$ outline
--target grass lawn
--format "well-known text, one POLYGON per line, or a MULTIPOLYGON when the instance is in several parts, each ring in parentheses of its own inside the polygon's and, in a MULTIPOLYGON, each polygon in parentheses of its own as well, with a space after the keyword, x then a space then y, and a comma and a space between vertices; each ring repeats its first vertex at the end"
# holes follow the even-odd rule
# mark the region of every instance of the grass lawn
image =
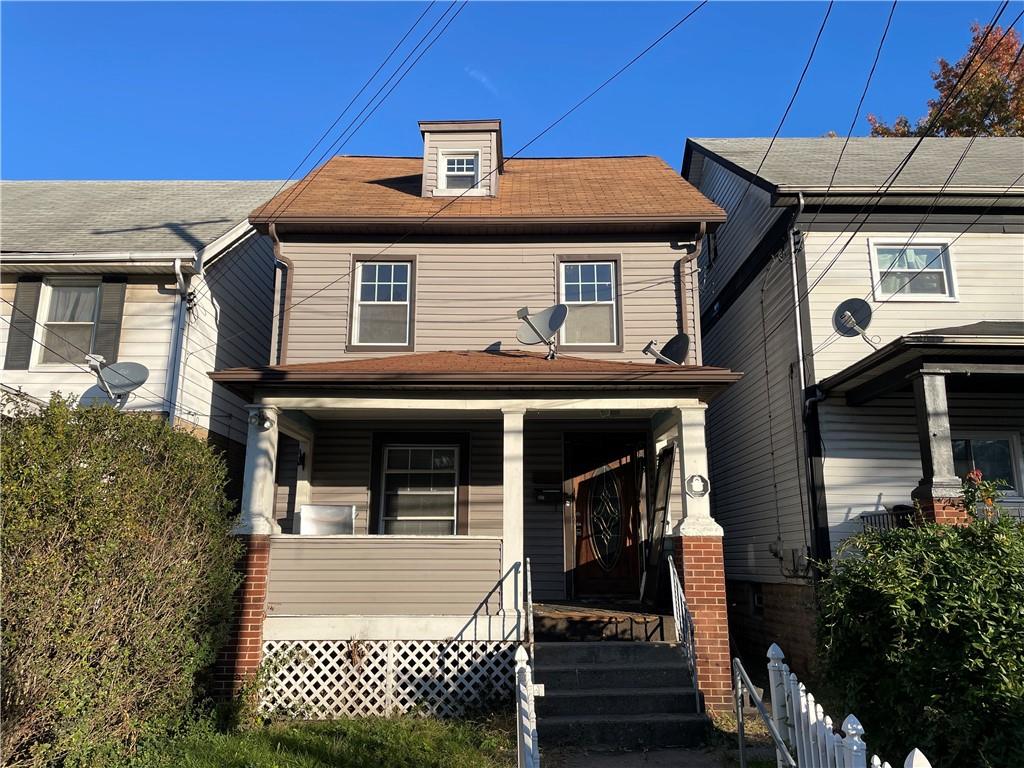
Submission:
POLYGON ((140 761, 140 768, 479 768, 508 768, 516 763, 516 748, 512 729, 494 721, 447 721, 409 717, 341 720, 322 722, 293 722, 240 733, 199 733, 170 743, 140 761))

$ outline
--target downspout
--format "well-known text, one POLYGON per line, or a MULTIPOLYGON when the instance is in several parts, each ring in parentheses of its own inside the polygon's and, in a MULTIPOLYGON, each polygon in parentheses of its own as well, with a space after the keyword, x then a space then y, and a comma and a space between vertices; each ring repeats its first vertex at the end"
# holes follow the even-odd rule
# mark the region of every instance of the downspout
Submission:
POLYGON ((176 421, 177 414, 179 387, 179 368, 181 364, 185 326, 187 322, 188 296, 187 283, 182 271, 181 258, 174 258, 174 271, 176 279, 177 289, 172 325, 170 351, 168 361, 166 389, 165 399, 168 406, 168 422, 173 427, 176 421))
POLYGON ((271 350, 270 365, 281 365, 285 364, 287 357, 289 322, 289 307, 292 295, 294 270, 291 260, 284 256, 275 223, 271 223, 269 227, 269 234, 272 240, 275 265, 279 278, 283 269, 284 274, 284 282, 281 286, 279 279, 275 279, 274 309, 272 315, 272 339, 274 346, 271 350), (281 294, 282 287, 284 292, 283 301, 281 294))
POLYGON ((678 287, 680 300, 679 305, 679 326, 682 332, 687 334, 690 338, 692 354, 696 365, 702 365, 702 345, 700 335, 700 316, 699 293, 695 285, 692 291, 687 291, 687 284, 692 276, 700 272, 700 268, 697 264, 703 248, 703 244, 707 226, 706 222, 701 222, 694 238, 693 252, 684 260, 679 262, 679 268, 678 287), (691 302, 694 319, 693 324, 689 323, 688 316, 691 307, 691 302), (684 270, 690 263, 694 265, 692 269, 684 270))
POLYGON ((788 233, 790 252, 791 277, 793 293, 797 351, 797 368, 800 385, 800 396, 801 420, 804 443, 805 483, 808 502, 808 530, 811 536, 811 556, 817 560, 829 556, 828 548, 822 549, 821 535, 818 524, 820 508, 818 489, 816 485, 809 426, 812 419, 815 421, 814 430, 818 435, 816 405, 825 398, 817 387, 813 387, 813 394, 806 379, 806 372, 803 331, 801 319, 801 303, 795 232, 797 223, 804 210, 805 202, 803 193, 799 192, 796 212, 788 233))

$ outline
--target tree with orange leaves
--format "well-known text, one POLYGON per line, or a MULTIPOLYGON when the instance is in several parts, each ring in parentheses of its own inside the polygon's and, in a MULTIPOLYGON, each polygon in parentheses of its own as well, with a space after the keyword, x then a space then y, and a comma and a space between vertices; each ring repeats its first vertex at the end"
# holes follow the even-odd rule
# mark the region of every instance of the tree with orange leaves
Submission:
POLYGON ((928 135, 937 136, 972 136, 977 132, 984 136, 1018 136, 1024 134, 1024 59, 1021 55, 1021 37, 1014 28, 1006 32, 997 25, 986 35, 987 29, 976 22, 972 26, 972 43, 966 54, 953 66, 943 58, 938 59, 938 70, 931 73, 937 93, 937 97, 928 101, 929 112, 914 125, 902 114, 889 126, 873 113, 868 115, 872 136, 891 137, 921 136, 952 93, 957 90, 950 103, 936 120, 928 135), (964 78, 965 84, 957 88, 957 82, 968 63, 971 69, 964 78))

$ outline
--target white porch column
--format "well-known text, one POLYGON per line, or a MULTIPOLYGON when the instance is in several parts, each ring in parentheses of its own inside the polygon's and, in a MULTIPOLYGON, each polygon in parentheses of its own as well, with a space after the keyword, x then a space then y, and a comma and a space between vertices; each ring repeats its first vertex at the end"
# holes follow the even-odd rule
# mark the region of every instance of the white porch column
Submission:
POLYGON ((940 373, 920 372, 913 379, 916 415, 923 475, 911 496, 918 502, 925 517, 939 523, 963 523, 966 518, 963 503, 962 484, 955 471, 949 422, 945 375, 940 373))
POLYGON ((710 512, 710 489, 707 485, 709 474, 705 434, 705 417, 707 405, 701 402, 676 407, 672 413, 678 437, 680 477, 680 490, 684 505, 684 518, 676 530, 679 535, 690 536, 722 536, 722 528, 713 519, 710 512), (693 487, 688 489, 688 481, 693 487))
POLYGON ((272 406, 251 405, 247 407, 249 413, 243 488, 240 519, 234 530, 235 535, 265 535, 281 532, 274 518, 274 489, 278 442, 278 409, 272 406))
POLYGON ((522 565, 524 558, 524 431, 524 409, 503 408, 503 441, 502 572, 504 579, 502 585, 502 605, 505 612, 519 611, 521 606, 522 565))

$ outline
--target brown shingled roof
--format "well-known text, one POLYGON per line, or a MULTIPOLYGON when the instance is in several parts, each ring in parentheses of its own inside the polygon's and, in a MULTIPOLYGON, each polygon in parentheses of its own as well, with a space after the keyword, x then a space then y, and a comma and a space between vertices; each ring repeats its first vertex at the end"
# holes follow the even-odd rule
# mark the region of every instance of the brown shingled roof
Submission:
POLYGON ((337 386, 447 386, 528 387, 557 385, 600 387, 611 389, 622 387, 635 388, 713 387, 726 385, 739 379, 741 375, 727 369, 705 366, 676 366, 580 358, 560 354, 556 360, 546 360, 543 354, 518 350, 502 351, 446 351, 404 354, 375 358, 361 358, 329 362, 228 369, 210 373, 212 379, 238 391, 248 393, 256 386, 292 385, 337 386))
POLYGON ((549 222, 566 221, 675 223, 724 221, 726 214, 661 159, 654 157, 537 158, 506 160, 497 197, 434 198, 421 196, 422 158, 337 156, 296 184, 253 211, 249 220, 257 226, 278 223, 394 222, 426 219, 436 213, 436 222, 549 222))

